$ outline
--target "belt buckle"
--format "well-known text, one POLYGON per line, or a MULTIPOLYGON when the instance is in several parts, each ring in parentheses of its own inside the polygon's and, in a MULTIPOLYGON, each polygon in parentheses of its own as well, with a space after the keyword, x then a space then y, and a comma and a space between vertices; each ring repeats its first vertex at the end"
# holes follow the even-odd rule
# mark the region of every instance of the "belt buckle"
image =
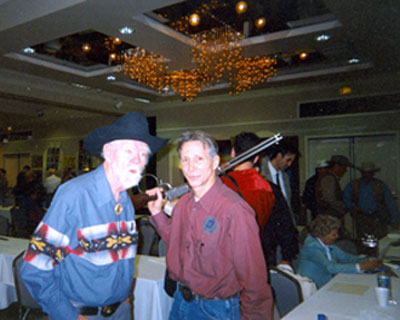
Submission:
POLYGON ((115 312, 118 308, 121 303, 122 302, 118 302, 111 305, 105 306, 101 309, 101 315, 104 317, 109 317, 115 313, 115 312))
POLYGON ((179 285, 179 291, 181 292, 182 296, 186 302, 193 302, 195 300, 195 296, 192 292, 189 287, 179 285))

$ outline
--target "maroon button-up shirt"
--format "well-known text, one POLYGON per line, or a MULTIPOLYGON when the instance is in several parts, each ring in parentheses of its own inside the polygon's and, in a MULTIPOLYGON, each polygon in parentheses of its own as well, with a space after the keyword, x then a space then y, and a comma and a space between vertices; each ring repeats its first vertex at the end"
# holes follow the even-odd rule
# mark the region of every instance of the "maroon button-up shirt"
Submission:
POLYGON ((174 207, 171 220, 162 212, 149 219, 157 229, 163 240, 168 244, 167 255, 167 265, 171 278, 184 284, 191 288, 194 293, 210 298, 215 297, 226 298, 240 291, 241 309, 241 318, 246 319, 272 319, 272 310, 273 300, 271 290, 267 282, 267 273, 259 236, 259 232, 254 210, 237 194, 224 185, 218 178, 215 183, 199 201, 195 201, 193 193, 189 193, 183 196, 174 207))

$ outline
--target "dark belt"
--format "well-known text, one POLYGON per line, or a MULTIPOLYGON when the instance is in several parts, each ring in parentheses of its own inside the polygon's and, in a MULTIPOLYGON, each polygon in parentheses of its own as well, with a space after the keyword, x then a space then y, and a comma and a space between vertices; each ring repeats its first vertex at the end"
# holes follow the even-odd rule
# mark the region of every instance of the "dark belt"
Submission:
POLYGON ((115 313, 121 303, 122 302, 118 302, 111 305, 106 306, 102 307, 98 307, 85 306, 77 307, 78 312, 82 315, 87 316, 91 316, 98 315, 99 309, 100 308, 101 308, 101 315, 104 317, 109 317, 113 314, 115 313))
POLYGON ((179 283, 178 287, 181 294, 185 301, 190 303, 196 299, 196 297, 200 300, 218 301, 229 300, 229 299, 238 297, 239 295, 240 294, 236 293, 233 295, 226 298, 222 298, 218 297, 208 298, 200 295, 196 295, 190 288, 180 283, 179 283))

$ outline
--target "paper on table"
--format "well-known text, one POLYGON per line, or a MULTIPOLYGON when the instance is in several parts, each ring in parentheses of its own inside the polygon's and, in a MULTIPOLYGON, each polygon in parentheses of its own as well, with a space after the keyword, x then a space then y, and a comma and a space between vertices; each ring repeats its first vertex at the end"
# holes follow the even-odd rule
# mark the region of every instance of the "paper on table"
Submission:
POLYGON ((369 288, 369 287, 365 285, 361 285, 342 283, 335 283, 327 290, 329 291, 333 291, 343 293, 358 295, 363 296, 369 288))

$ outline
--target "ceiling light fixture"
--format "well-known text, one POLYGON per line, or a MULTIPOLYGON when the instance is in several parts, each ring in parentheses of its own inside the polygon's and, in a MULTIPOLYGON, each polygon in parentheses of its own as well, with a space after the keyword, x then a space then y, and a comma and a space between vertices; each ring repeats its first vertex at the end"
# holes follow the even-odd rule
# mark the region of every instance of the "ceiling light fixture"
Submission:
POLYGON ((81 84, 75 83, 71 83, 72 86, 82 89, 88 89, 91 87, 87 86, 81 84))
POLYGON ((123 104, 123 102, 122 101, 118 99, 118 101, 114 104, 114 108, 118 110, 119 109, 120 109, 123 104))
POLYGON ((24 48, 23 51, 24 53, 28 53, 28 54, 36 52, 35 51, 33 48, 29 47, 26 48, 24 48))
POLYGON ((125 27, 121 27, 119 30, 120 33, 126 35, 132 34, 134 31, 134 29, 128 26, 124 26, 125 27))
POLYGON ((89 52, 91 49, 91 47, 89 43, 86 43, 82 45, 82 50, 85 52, 89 52))
POLYGON ((162 93, 166 86, 188 101, 193 100, 205 88, 223 82, 228 82, 232 89, 230 94, 239 94, 248 90, 271 77, 276 75, 276 60, 268 56, 242 57, 242 48, 239 43, 242 38, 242 34, 227 26, 226 27, 198 33, 192 36, 193 43, 192 58, 195 67, 191 69, 169 71, 165 64, 163 57, 141 48, 129 49, 121 59, 124 61, 121 69, 132 79, 157 90, 162 93))
POLYGON ((265 26, 266 24, 266 19, 263 17, 259 18, 258 18, 255 23, 255 26, 260 29, 261 28, 265 26))
POLYGON ((303 60, 307 59, 308 55, 308 53, 307 52, 303 52, 299 54, 299 57, 302 61, 303 60))
POLYGON ((330 35, 326 34, 322 34, 318 35, 315 39, 317 40, 315 41, 321 42, 326 41, 330 39, 330 35))
POLYGON ((348 63, 352 64, 356 64, 359 63, 359 59, 357 58, 352 58, 348 60, 348 63))
POLYGON ((140 102, 149 104, 147 103, 150 103, 150 100, 142 98, 134 98, 134 100, 140 102))
POLYGON ((194 13, 190 15, 189 20, 189 24, 194 27, 198 25, 199 25, 200 21, 200 16, 196 13, 194 13))
POLYGON ((107 76, 107 80, 110 81, 115 81, 116 79, 116 77, 112 75, 108 75, 110 76, 107 76))
POLYGON ((242 13, 246 12, 247 8, 247 3, 244 1, 240 1, 236 4, 235 8, 237 13, 240 14, 244 14, 242 13))
POLYGON ((342 95, 350 94, 352 91, 351 87, 345 87, 347 86, 340 88, 339 93, 342 95))

